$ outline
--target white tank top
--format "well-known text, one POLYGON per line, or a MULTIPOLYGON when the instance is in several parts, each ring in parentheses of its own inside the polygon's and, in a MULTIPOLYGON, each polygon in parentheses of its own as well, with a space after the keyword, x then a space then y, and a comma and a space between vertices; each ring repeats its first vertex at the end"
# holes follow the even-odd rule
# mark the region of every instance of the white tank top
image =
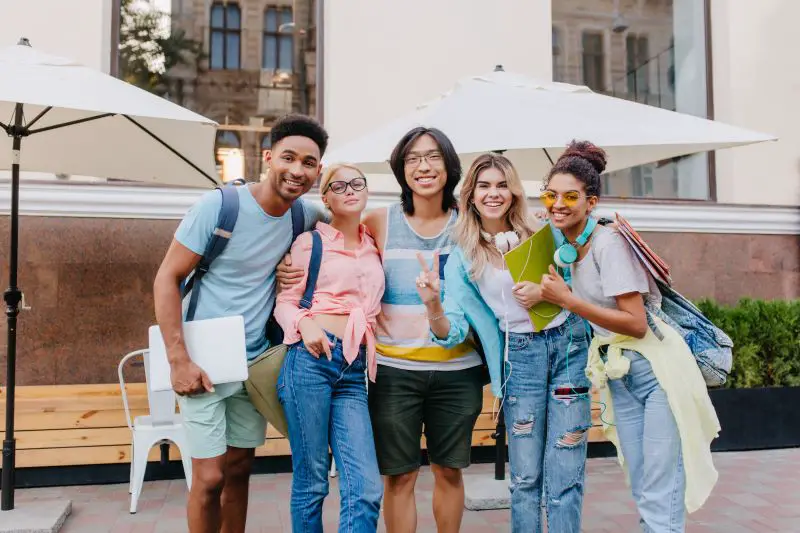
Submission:
MULTIPOLYGON (((489 263, 477 283, 481 296, 496 316, 501 330, 511 333, 530 333, 535 331, 527 310, 517 302, 513 296, 512 289, 515 284, 508 270, 498 268, 489 263)), ((563 310, 549 323, 545 329, 559 326, 566 320, 568 312, 563 310)))

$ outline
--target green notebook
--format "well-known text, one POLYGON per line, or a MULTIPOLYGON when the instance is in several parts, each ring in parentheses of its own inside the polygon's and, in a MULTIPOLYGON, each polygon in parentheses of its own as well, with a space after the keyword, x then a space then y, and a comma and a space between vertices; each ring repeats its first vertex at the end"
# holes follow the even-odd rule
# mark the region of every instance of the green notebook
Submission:
MULTIPOLYGON (((543 275, 549 272, 549 266, 554 263, 553 258, 555 251, 555 242, 549 224, 544 226, 514 249, 504 254, 504 258, 514 282, 527 281, 540 283, 543 275)), ((561 307, 548 302, 541 302, 529 309, 529 314, 536 331, 542 331, 561 311, 561 307)))

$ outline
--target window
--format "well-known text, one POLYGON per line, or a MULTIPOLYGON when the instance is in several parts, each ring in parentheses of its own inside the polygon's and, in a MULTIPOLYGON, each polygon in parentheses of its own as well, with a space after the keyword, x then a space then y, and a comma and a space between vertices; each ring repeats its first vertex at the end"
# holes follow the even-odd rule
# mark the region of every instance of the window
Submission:
POLYGON ((591 89, 595 91, 606 91, 605 76, 605 58, 603 38, 603 33, 585 31, 582 35, 582 47, 583 83, 591 89))
POLYGON ((241 10, 237 3, 222 3, 216 2, 211 6, 210 19, 209 63, 211 70, 224 69, 240 69, 241 30, 241 10))
POLYGON ((241 147, 241 141, 239 136, 236 132, 228 130, 218 130, 215 143, 215 157, 217 164, 218 171, 222 180, 226 182, 235 179, 244 177, 244 153, 241 147))
MULTIPOLYGON (((120 50, 125 52, 116 75, 154 93, 167 95, 169 99, 220 124, 216 142, 210 148, 220 176, 240 176, 249 181, 257 181, 262 171, 262 153, 269 145, 269 138, 264 136, 277 118, 300 108, 313 117, 316 113, 316 100, 312 97, 301 105, 302 95, 314 95, 316 78, 312 75, 304 78, 293 75, 301 69, 296 55, 300 46, 299 35, 291 24, 296 13, 300 25, 305 27, 307 12, 320 4, 312 0, 166 0, 112 0, 118 7, 118 42, 114 43, 115 57, 120 57, 120 50)), ((325 58, 316 58, 313 26, 303 38, 310 46, 303 51, 312 66, 325 58)))
POLYGON ((552 57, 553 55, 552 68, 553 72, 552 76, 554 81, 565 81, 564 76, 563 54, 561 49, 562 45, 561 32, 558 27, 552 26, 552 57))
MULTIPOLYGON (((554 79, 558 76, 566 83, 588 86, 593 90, 645 104, 706 118, 708 114, 708 49, 706 13, 710 0, 644 0, 620 2, 587 0, 583 2, 551 1, 553 35, 552 46, 554 79)), ((654 163, 646 167, 609 173, 603 180, 604 189, 609 196, 695 199, 704 200, 710 197, 710 171, 707 154, 703 153, 654 163)))
POLYGON ((259 153, 260 155, 260 176, 262 180, 265 177, 267 168, 264 160, 266 152, 271 149, 271 137, 269 133, 262 136, 260 146, 261 148, 259 153))
POLYGON ((285 72, 292 72, 294 56, 293 27, 287 25, 293 21, 292 7, 267 7, 264 13, 262 56, 262 69, 285 72))
POLYGON ((628 34, 626 38, 626 61, 627 93, 636 101, 646 103, 649 90, 650 59, 649 54, 649 42, 647 36, 638 36, 634 34, 628 34))
POLYGON ((642 165, 642 166, 631 168, 631 175, 633 192, 633 196, 640 197, 652 197, 654 190, 653 184, 652 165, 642 165))

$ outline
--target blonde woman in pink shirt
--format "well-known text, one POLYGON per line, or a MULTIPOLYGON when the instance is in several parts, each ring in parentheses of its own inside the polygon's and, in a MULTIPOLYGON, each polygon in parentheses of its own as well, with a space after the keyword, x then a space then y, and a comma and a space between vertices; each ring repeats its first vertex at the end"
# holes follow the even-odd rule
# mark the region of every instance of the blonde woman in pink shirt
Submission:
POLYGON ((291 513, 293 532, 322 532, 322 505, 328 491, 328 452, 329 446, 339 467, 341 500, 339 532, 376 532, 382 494, 382 485, 378 468, 368 407, 365 374, 374 382, 376 370, 374 331, 384 289, 384 273, 374 239, 360 221, 368 199, 367 180, 357 168, 347 165, 333 165, 325 171, 320 182, 321 199, 332 214, 330 224, 318 222, 315 229, 322 241, 322 259, 312 304, 309 309, 301 308, 300 301, 307 281, 312 245, 312 231, 299 236, 291 250, 292 264, 304 267, 304 279, 278 294, 275 316, 285 333, 284 343, 290 345, 278 383, 278 395, 286 414, 293 467, 291 513))

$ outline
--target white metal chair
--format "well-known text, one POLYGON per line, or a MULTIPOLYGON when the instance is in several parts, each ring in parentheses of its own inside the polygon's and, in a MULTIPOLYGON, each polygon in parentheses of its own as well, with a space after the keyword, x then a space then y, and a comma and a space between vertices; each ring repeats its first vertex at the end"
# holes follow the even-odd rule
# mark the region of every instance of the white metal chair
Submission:
POLYGON ((142 356, 145 369, 145 380, 149 381, 149 350, 143 349, 124 355, 118 366, 118 373, 127 424, 132 433, 130 482, 129 491, 131 495, 130 513, 135 513, 142 488, 149 453, 154 445, 173 442, 179 449, 188 488, 191 489, 192 468, 191 459, 188 452, 187 440, 182 422, 182 415, 176 412, 176 397, 174 391, 161 391, 155 392, 148 390, 149 415, 136 417, 132 421, 130 412, 123 374, 124 367, 128 361, 137 356, 142 356))

